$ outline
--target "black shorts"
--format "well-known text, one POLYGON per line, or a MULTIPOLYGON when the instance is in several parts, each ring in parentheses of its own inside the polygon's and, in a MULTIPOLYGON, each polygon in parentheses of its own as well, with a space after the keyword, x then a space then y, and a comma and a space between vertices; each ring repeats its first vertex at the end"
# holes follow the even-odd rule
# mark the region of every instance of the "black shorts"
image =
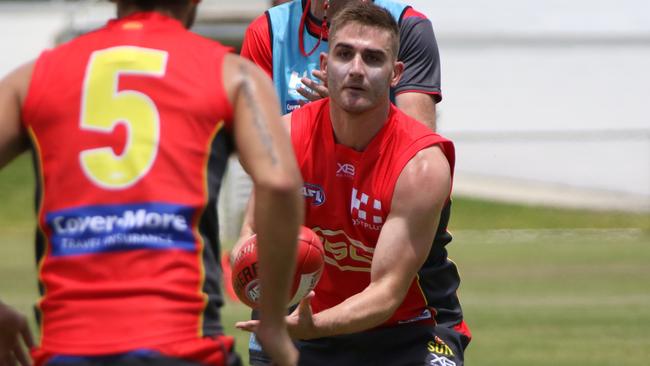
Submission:
MULTIPOLYGON (((308 341, 298 341, 297 345, 300 351, 300 366, 348 366, 371 365, 394 366, 464 366, 464 351, 469 342, 469 338, 452 328, 439 325, 434 327, 427 325, 401 325, 393 327, 382 328, 365 332, 342 336, 322 338, 308 341)), ((252 366, 270 365, 269 359, 252 343, 249 350, 252 366)))

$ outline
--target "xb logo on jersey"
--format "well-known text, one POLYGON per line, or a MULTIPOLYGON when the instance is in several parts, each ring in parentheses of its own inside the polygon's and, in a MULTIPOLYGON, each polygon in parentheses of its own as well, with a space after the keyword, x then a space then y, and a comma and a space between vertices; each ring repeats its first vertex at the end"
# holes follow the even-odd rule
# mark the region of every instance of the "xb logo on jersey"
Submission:
POLYGON ((353 225, 357 226, 361 226, 367 229, 378 231, 383 225, 383 220, 381 208, 381 201, 372 198, 372 204, 371 202, 370 196, 353 188, 352 192, 350 212, 352 217, 353 225))
POLYGON ((347 163, 338 163, 337 161, 337 166, 338 166, 336 174, 337 177, 344 177, 353 178, 355 175, 355 167, 353 164, 347 163))

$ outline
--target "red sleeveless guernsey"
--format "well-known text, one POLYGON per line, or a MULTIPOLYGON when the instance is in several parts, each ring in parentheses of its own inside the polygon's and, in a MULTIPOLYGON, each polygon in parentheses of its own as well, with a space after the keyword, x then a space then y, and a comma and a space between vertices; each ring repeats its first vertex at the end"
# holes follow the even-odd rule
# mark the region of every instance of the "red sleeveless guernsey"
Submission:
POLYGON ((112 354, 176 343, 177 351, 185 341, 199 345, 203 336, 222 334, 218 309, 223 303, 219 288, 218 236, 215 204, 230 145, 224 125, 231 117, 231 108, 222 83, 222 61, 229 48, 189 32, 177 21, 157 13, 140 13, 110 22, 104 27, 42 54, 36 62, 28 95, 23 108, 24 124, 31 137, 39 172, 37 249, 41 298, 38 305, 42 337, 41 352, 77 355, 112 354))
MULTIPOLYGON (((304 182, 303 193, 306 199, 305 225, 311 228, 320 236, 325 248, 325 270, 315 290, 316 295, 312 302, 314 313, 334 306, 362 290, 370 284, 370 267, 380 231, 390 211, 395 184, 403 168, 418 151, 437 144, 442 148, 453 170, 454 162, 454 148, 452 142, 432 132, 420 123, 407 116, 392 105, 387 122, 362 153, 335 142, 329 114, 329 99, 311 103, 292 113, 291 137, 304 182)), ((434 315, 428 305, 426 291, 417 275, 412 283, 403 302, 395 313, 384 325, 422 321, 432 321, 434 315)))

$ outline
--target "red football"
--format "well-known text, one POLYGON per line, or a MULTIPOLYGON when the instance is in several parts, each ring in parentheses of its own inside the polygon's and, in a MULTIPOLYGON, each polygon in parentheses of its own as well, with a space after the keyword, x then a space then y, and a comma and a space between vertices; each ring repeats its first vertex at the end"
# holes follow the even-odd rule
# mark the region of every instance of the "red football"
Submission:
MULTIPOLYGON (((297 244, 296 267, 290 294, 289 306, 295 305, 315 287, 320 278, 324 264, 324 252, 322 244, 318 236, 309 228, 301 226, 297 244)), ((238 298, 249 307, 256 308, 259 300, 260 290, 257 268, 258 261, 257 248, 257 236, 254 235, 247 239, 235 254, 232 266, 232 275, 231 279, 233 288, 238 298)))

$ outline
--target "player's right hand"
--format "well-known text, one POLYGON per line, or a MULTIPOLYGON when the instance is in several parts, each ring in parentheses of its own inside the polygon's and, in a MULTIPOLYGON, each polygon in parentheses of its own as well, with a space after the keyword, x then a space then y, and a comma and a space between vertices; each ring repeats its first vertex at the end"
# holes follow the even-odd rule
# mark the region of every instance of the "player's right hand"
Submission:
POLYGON ((25 346, 29 349, 34 347, 33 339, 26 317, 21 314, 14 309, 6 305, 0 301, 0 366, 16 366, 14 365, 28 366, 32 366, 32 361, 24 347, 25 346))
POLYGON ((291 340, 287 331, 286 327, 278 327, 280 328, 264 326, 262 322, 256 332, 256 336, 261 344, 265 352, 271 357, 273 366, 296 366, 298 362, 298 351, 291 340))
POLYGON ((307 340, 319 337, 317 328, 314 323, 311 301, 315 295, 315 291, 310 291, 300 302, 294 311, 286 317, 288 328, 290 335, 294 339, 300 339, 307 340))

